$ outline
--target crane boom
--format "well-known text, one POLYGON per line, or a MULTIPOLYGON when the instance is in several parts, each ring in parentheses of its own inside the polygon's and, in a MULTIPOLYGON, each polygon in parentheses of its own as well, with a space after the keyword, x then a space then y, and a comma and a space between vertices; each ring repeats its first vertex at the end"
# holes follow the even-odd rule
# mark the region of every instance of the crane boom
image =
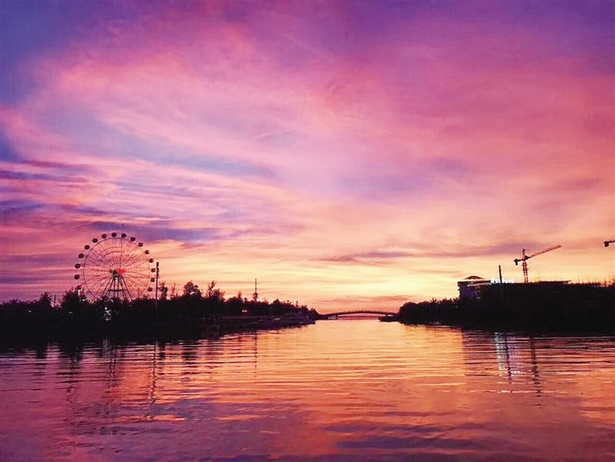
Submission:
POLYGON ((536 252, 526 257, 528 258, 528 259, 538 255, 540 255, 550 251, 555 250, 561 247, 561 245, 556 245, 546 249, 536 252))

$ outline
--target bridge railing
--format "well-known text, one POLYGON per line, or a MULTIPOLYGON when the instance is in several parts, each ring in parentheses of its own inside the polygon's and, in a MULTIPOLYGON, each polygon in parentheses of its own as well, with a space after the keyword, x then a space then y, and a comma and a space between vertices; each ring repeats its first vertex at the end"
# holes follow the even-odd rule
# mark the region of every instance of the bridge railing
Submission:
POLYGON ((384 311, 376 310, 351 310, 349 311, 343 311, 331 313, 323 314, 327 318, 336 318, 340 316, 346 316, 355 315, 368 314, 382 316, 397 316, 397 312, 384 311))

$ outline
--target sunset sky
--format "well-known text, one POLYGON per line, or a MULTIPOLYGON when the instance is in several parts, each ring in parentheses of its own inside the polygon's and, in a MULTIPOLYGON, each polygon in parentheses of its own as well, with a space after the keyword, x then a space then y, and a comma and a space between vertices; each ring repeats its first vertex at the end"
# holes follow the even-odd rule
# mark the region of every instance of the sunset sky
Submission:
POLYGON ((251 296, 256 277, 261 299, 298 301, 323 312, 346 307, 397 309, 403 302, 457 296, 457 281, 473 274, 496 279, 501 264, 504 279, 523 281, 522 270, 512 260, 560 243, 561 248, 529 260, 529 280, 611 281, 614 276, 615 245, 605 249, 603 242, 615 237, 614 96, 614 1, 413 1, 204 1, 1 1, 0 6, 0 220, 0 301, 37 298, 45 290, 58 297, 75 285, 73 266, 84 244, 104 232, 122 231, 143 241, 160 266, 162 280, 180 290, 189 279, 204 287, 213 279, 227 296, 251 296))

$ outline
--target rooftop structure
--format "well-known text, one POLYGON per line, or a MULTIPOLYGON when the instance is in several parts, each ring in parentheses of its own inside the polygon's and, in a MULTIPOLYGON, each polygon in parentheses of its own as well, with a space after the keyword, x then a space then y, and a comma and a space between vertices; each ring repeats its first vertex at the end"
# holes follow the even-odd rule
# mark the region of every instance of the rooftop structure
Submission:
POLYGON ((488 279, 475 275, 471 275, 462 280, 458 281, 457 283, 459 291, 459 299, 475 299, 479 298, 480 291, 483 287, 491 285, 493 283, 488 279))

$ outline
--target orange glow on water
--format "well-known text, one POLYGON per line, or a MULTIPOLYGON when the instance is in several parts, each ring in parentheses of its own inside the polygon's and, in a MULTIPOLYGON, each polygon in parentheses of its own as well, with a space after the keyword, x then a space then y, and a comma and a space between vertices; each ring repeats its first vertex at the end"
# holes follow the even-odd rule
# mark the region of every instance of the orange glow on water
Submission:
POLYGON ((423 455, 475 458, 594 460, 598 457, 612 455, 613 417, 613 342, 610 338, 531 337, 440 328, 412 327, 372 320, 321 321, 305 328, 237 335, 215 340, 149 345, 91 345, 72 353, 54 347, 38 352, 3 353, 1 365, 12 373, 3 375, 0 397, 3 411, 0 420, 4 451, 31 459, 58 458, 60 452, 85 460, 110 460, 121 455, 127 458, 193 458, 206 452, 209 457, 360 457, 372 460, 386 456, 401 458, 423 455))

